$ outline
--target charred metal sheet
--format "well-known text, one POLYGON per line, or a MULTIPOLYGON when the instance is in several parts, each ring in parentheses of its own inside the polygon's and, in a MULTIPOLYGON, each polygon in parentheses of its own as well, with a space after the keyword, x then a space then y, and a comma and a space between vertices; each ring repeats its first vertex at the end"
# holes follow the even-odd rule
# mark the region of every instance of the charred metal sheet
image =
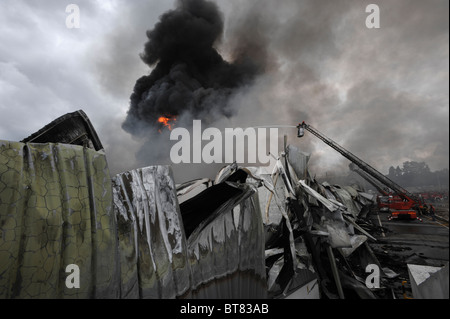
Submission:
POLYGON ((355 250, 361 244, 356 244, 357 242, 361 243, 362 238, 354 234, 353 227, 355 227, 373 240, 373 237, 368 234, 354 222, 354 220, 346 214, 347 208, 340 203, 331 199, 327 199, 306 185, 304 181, 299 181, 299 183, 310 195, 315 197, 318 201, 322 203, 329 212, 325 210, 315 210, 321 218, 315 224, 315 229, 328 234, 328 241, 333 248, 347 248, 346 252, 349 254, 355 250))
POLYGON ((332 200, 337 200, 336 197, 331 190, 331 185, 325 182, 321 184, 323 185, 319 185, 319 186, 322 191, 322 192, 327 199, 332 200))
MULTIPOLYGON (((266 298, 267 294, 265 266, 264 259, 264 232, 257 194, 254 188, 247 185, 240 185, 229 182, 224 182, 207 189, 208 197, 204 197, 202 193, 191 200, 190 209, 195 210, 199 213, 205 210, 210 211, 194 230, 188 239, 189 258, 192 275, 192 290, 184 297, 189 298, 266 298), (219 207, 212 208, 206 201, 215 199, 220 192, 223 199, 219 207)), ((183 221, 188 217, 184 214, 182 206, 183 221)))
MULTIPOLYGON (((284 201, 287 202, 288 219, 283 218, 277 228, 272 240, 266 243, 267 252, 266 265, 268 272, 268 287, 270 296, 286 298, 293 285, 301 286, 292 296, 306 296, 301 287, 309 279, 308 287, 316 280, 322 294, 329 298, 343 298, 347 295, 363 298, 371 298, 375 297, 372 291, 364 285, 363 281, 357 274, 364 274, 366 264, 370 263, 379 265, 378 261, 368 246, 367 240, 377 240, 360 226, 361 218, 365 218, 370 206, 374 202, 360 189, 353 186, 347 186, 331 185, 325 182, 320 184, 311 177, 307 169, 308 157, 289 145, 286 149, 286 155, 282 154, 277 162, 277 172, 284 174, 282 181, 284 185, 284 201), (305 244, 306 251, 312 262, 310 272, 301 274, 306 271, 304 258, 299 260, 296 248, 296 264, 291 257, 289 244, 290 240, 286 234, 293 237, 296 243, 300 242, 305 244)), ((278 207, 274 209, 274 213, 279 215, 284 211, 278 207)))
POLYGON ((223 205, 230 201, 230 199, 242 193, 242 190, 229 184, 224 182, 210 187, 205 190, 196 196, 184 202, 180 206, 185 230, 187 238, 206 220, 223 205))
POLYGON ((41 144, 0 141, 0 298, 117 298, 119 294, 118 260, 115 222, 112 205, 112 195, 109 171, 104 152, 84 148, 80 146, 48 143, 41 144), (70 289, 66 284, 66 267, 73 264, 79 267, 79 289, 70 289))
MULTIPOLYGON (((295 271, 288 280, 287 284, 282 286, 283 267, 285 267, 285 259, 283 255, 283 250, 277 254, 276 251, 268 255, 268 257, 277 258, 275 262, 268 262, 269 267, 267 283, 268 281, 268 293, 270 298, 286 298, 291 295, 295 295, 295 292, 311 282, 315 281, 318 277, 314 268, 312 258, 305 245, 304 242, 300 241, 295 244, 296 250, 296 259, 297 259, 295 271)), ((309 291, 305 293, 308 295, 309 291)))
POLYGON ((345 185, 341 187, 343 188, 341 189, 345 189, 350 195, 353 200, 356 200, 358 197, 358 192, 354 187, 346 185, 345 185))
POLYGON ((349 256, 364 243, 367 239, 367 237, 363 235, 355 235, 350 238, 351 247, 347 248, 341 248, 341 251, 344 257, 348 257, 349 256))
MULTIPOLYGON (((153 166, 120 174, 113 178, 114 201, 118 224, 119 247, 121 266, 122 298, 266 298, 264 254, 264 236, 258 200, 255 190, 251 187, 228 182, 213 185, 179 205, 177 198, 177 193, 170 168, 166 166, 153 166)), ((205 182, 201 180, 184 186, 198 186, 205 182)))
POLYGON ((207 178, 202 178, 204 179, 200 179, 187 182, 176 186, 178 200, 180 204, 189 199, 197 195, 209 187, 213 185, 211 180, 207 178))
POLYGON ((301 180, 299 180, 299 185, 304 189, 306 193, 310 195, 316 199, 326 207, 330 212, 338 211, 341 207, 340 205, 331 201, 323 196, 307 185, 305 181, 301 180))
POLYGON ((117 217, 121 274, 121 286, 122 298, 175 298, 185 293, 190 287, 190 266, 187 257, 188 253, 183 224, 178 204, 175 185, 170 167, 166 166, 152 166, 118 174, 113 179, 114 206, 117 217))
POLYGON ((413 295, 414 299, 449 299, 449 264, 447 261, 442 267, 438 267, 423 265, 407 264, 407 267, 413 295))
POLYGON ((301 151, 296 147, 292 145, 288 145, 287 148, 287 156, 289 164, 291 165, 296 174, 296 180, 300 179, 304 180, 308 178, 309 174, 308 169, 308 163, 310 158, 310 154, 301 151))
POLYGON ((354 218, 358 217, 360 210, 356 205, 354 200, 353 200, 352 196, 346 189, 342 188, 338 185, 333 185, 331 188, 332 192, 334 193, 336 197, 342 204, 346 206, 348 212, 352 214, 354 218))
POLYGON ((376 201, 376 195, 364 192, 359 192, 359 199, 361 203, 365 205, 369 205, 375 203, 376 201))
POLYGON ((284 200, 286 192, 285 187, 281 181, 278 182, 278 180, 274 182, 269 174, 264 174, 259 176, 267 182, 265 183, 272 183, 274 188, 272 193, 268 188, 262 187, 258 188, 259 197, 260 203, 260 209, 263 216, 263 220, 264 224, 268 226, 275 227, 279 225, 282 219, 282 215, 280 211, 280 206, 281 204, 285 210, 286 206, 284 200))
POLYGON ((343 288, 347 290, 347 295, 350 291, 352 294, 352 296, 348 298, 353 298, 357 297, 361 299, 376 299, 376 296, 374 294, 365 284, 353 277, 340 270, 339 269, 339 274, 342 284, 343 288))
POLYGON ((84 111, 79 110, 65 115, 64 115, 56 119, 41 129, 21 141, 24 143, 30 142, 35 143, 48 143, 46 142, 80 145, 91 148, 98 151, 104 148, 93 126, 84 111))
POLYGON ((246 168, 252 172, 251 179, 258 181, 256 185, 260 201, 260 206, 265 229, 266 265, 268 272, 267 276, 268 294, 270 298, 287 298, 288 296, 318 296, 318 293, 309 295, 308 290, 303 291, 310 283, 313 288, 312 282, 318 279, 314 269, 311 256, 306 248, 304 240, 300 236, 295 239, 292 221, 298 218, 295 222, 297 234, 308 230, 308 221, 310 216, 307 206, 304 210, 302 205, 298 205, 292 182, 296 180, 296 173, 286 160, 285 162, 286 168, 282 164, 283 160, 278 160, 273 172, 269 174, 262 169, 246 168))

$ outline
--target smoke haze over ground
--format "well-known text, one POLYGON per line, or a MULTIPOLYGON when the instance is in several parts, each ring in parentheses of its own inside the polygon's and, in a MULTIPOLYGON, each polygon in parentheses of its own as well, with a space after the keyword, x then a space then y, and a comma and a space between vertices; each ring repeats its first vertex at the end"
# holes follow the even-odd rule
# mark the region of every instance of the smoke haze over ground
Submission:
MULTIPOLYGON (((19 140, 66 112, 83 108, 96 128, 106 149, 112 173, 165 161, 170 148, 169 131, 158 133, 152 124, 160 111, 181 115, 176 125, 188 127, 193 117, 197 117, 212 127, 243 127, 274 124, 294 125, 304 120, 355 154, 383 172, 406 161, 426 162, 432 171, 448 167, 449 149, 449 32, 448 0, 421 1, 415 0, 392 1, 382 0, 374 2, 380 7, 380 29, 366 29, 366 6, 374 1, 340 0, 329 1, 295 0, 256 0, 178 1, 148 0, 96 2, 79 1, 83 21, 78 31, 64 28, 66 2, 43 1, 37 6, 34 2, 5 0, 0 3, 0 18, 5 26, 1 34, 0 63, 1 101, 0 138, 19 140), (171 30, 177 24, 193 17, 203 17, 208 28, 204 29, 200 23, 191 29, 182 23, 182 34, 171 30), (181 36, 168 36, 163 26, 181 36), (188 31, 194 30, 194 39, 188 31)), ((297 140, 295 129, 279 129, 280 135, 288 134, 288 142, 311 154, 310 169, 319 175, 347 169, 348 161, 307 132, 304 138, 297 140)), ((188 174, 180 179, 204 176, 205 169, 187 170, 179 168, 179 172, 188 174)))

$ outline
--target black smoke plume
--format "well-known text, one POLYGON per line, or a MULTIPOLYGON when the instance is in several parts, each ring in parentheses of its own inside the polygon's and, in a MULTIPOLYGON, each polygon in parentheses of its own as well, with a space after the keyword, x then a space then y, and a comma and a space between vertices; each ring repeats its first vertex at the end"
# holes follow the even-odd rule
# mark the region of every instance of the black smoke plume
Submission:
POLYGON ((223 16, 215 3, 203 0, 178 0, 176 8, 167 12, 161 16, 159 21, 152 30, 147 31, 148 41, 140 58, 150 67, 154 67, 151 73, 138 79, 130 99, 130 107, 122 128, 133 135, 141 136, 149 133, 149 129, 161 130, 161 123, 157 123, 160 116, 168 117, 181 116, 193 119, 200 119, 207 123, 213 121, 219 117, 229 117, 233 115, 233 107, 228 104, 231 96, 241 87, 250 83, 264 68, 260 60, 251 58, 250 54, 243 53, 241 48, 232 62, 225 61, 215 48, 222 38, 224 29, 223 16))

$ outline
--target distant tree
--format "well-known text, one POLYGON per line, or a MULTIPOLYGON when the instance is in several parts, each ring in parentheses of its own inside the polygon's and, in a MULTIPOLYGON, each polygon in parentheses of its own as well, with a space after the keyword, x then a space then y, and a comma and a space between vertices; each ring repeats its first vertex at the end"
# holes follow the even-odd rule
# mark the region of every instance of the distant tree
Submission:
POLYGON ((387 177, 396 182, 402 184, 402 183, 403 177, 402 179, 403 172, 402 170, 398 165, 395 169, 392 165, 389 169, 389 173, 388 173, 387 177))
POLYGON ((403 183, 408 186, 417 186, 424 185, 425 180, 430 178, 426 175, 429 175, 430 171, 429 167, 423 162, 407 161, 403 163, 402 175, 403 183))
POLYGON ((390 169, 389 170, 388 177, 392 178, 396 176, 395 168, 392 166, 388 168, 390 169))
POLYGON ((395 170, 396 176, 400 177, 401 175, 402 177, 403 173, 402 169, 398 166, 397 167, 395 170))
POLYGON ((403 175, 425 175, 430 173, 430 170, 427 164, 424 162, 407 161, 403 163, 403 175))
POLYGON ((425 162, 407 161, 403 163, 402 169, 398 165, 395 169, 392 165, 389 169, 387 177, 405 187, 412 186, 420 186, 433 185, 448 186, 449 182, 449 170, 447 169, 440 170, 432 173, 429 167, 425 162))

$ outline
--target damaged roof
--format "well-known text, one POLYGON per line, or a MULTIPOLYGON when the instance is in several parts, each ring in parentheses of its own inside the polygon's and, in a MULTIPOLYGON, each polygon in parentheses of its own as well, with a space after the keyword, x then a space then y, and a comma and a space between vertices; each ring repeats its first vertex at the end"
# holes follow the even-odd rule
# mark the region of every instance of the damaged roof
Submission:
POLYGON ((74 112, 66 114, 56 119, 39 130, 21 141, 24 143, 60 143, 78 145, 82 145, 97 150, 97 151, 103 149, 102 144, 91 122, 86 114, 82 109, 74 112))
POLYGON ((308 170, 310 155, 289 144, 271 172, 261 167, 240 167, 234 162, 220 170, 214 180, 202 177, 176 186, 170 166, 148 166, 110 176, 103 147, 85 112, 78 111, 61 117, 21 142, 0 141, 0 297, 5 298, 216 298, 275 298, 327 299, 348 298, 384 298, 391 293, 388 282, 399 275, 381 263, 371 248, 382 229, 368 218, 377 198, 357 187, 320 183, 312 178, 308 170), (74 292, 66 287, 61 271, 68 263, 80 266, 83 273, 91 274, 83 277, 83 289, 74 292), (379 266, 382 286, 374 288, 366 285, 366 268, 369 264, 379 266))

